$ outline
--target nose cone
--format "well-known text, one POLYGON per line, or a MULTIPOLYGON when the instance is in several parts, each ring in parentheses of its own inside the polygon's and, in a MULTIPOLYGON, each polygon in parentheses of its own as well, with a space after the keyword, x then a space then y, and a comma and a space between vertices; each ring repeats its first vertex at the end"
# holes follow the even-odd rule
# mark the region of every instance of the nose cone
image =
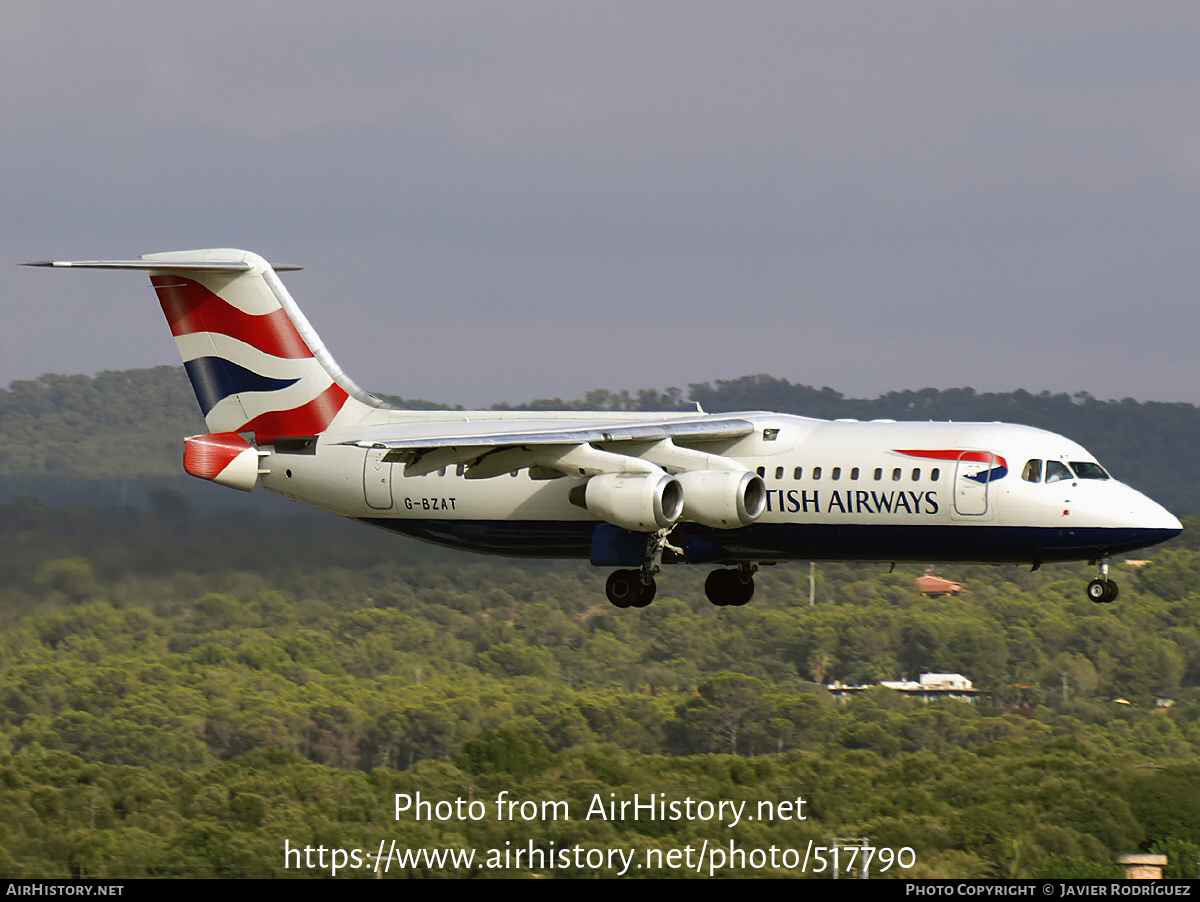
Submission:
POLYGON ((1178 536, 1184 528, 1178 518, 1161 505, 1136 490, 1122 485, 1120 497, 1109 511, 1120 523, 1120 527, 1128 536, 1131 544, 1127 544, 1126 550, 1154 545, 1178 536))
POLYGON ((1131 516, 1135 521, 1134 525, 1171 533, 1167 538, 1172 538, 1182 532, 1183 526, 1178 518, 1161 505, 1141 493, 1131 489, 1130 493, 1136 496, 1131 505, 1132 509, 1131 516))
POLYGON ((1161 520, 1159 525, 1156 527, 1170 534, 1166 538, 1173 538, 1178 535, 1183 531, 1183 526, 1180 520, 1175 516, 1159 505, 1155 505, 1161 513, 1161 520))

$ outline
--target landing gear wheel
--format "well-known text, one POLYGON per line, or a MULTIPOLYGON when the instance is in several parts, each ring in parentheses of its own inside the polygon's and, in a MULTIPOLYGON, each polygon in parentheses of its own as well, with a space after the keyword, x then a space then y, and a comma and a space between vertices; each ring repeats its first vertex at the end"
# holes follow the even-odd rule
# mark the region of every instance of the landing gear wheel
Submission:
POLYGON ((606 592, 609 602, 619 608, 628 608, 637 600, 641 593, 641 586, 638 572, 633 570, 617 570, 610 575, 606 583, 606 592))
POLYGON ((1096 603, 1111 603, 1118 597, 1119 591, 1118 585, 1115 581, 1104 579, 1095 579, 1088 584, 1087 593, 1089 599, 1096 603))
POLYGON ((640 592, 636 600, 632 602, 631 606, 637 608, 643 608, 649 605, 653 600, 656 594, 656 583, 652 578, 645 582, 641 581, 640 573, 638 574, 639 580, 640 592))
POLYGON ((705 582, 705 595, 711 603, 718 606, 724 606, 728 604, 727 599, 731 593, 730 585, 735 572, 725 569, 711 571, 705 582))
POLYGON ((718 606, 740 606, 749 602, 754 594, 754 583, 751 577, 743 577, 739 570, 727 569, 719 569, 711 572, 705 582, 705 593, 710 602, 718 606))
POLYGON ((744 581, 739 579, 738 581, 734 599, 731 604, 737 606, 742 606, 747 604, 753 598, 755 587, 753 579, 748 579, 744 581))
POLYGON ((606 582, 606 592, 609 602, 619 608, 644 607, 650 604, 656 593, 656 585, 653 579, 644 582, 640 570, 617 570, 612 573, 606 582))

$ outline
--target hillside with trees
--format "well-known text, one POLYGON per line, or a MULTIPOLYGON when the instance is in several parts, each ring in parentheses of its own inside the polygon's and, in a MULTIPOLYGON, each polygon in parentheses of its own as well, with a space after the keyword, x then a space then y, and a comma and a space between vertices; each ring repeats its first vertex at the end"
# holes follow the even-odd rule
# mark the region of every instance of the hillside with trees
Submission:
MULTIPOLYGON (((286 503, 213 511, 176 488, 181 437, 204 430, 182 370, 168 367, 87 377, 46 376, 0 393, 0 600, 0 872, 5 877, 329 876, 329 864, 284 858, 284 846, 375 850, 384 838, 402 847, 478 851, 477 860, 393 864, 386 876, 614 876, 615 869, 576 861, 559 868, 487 865, 485 850, 521 847, 640 850, 648 863, 687 848, 802 849, 851 834, 886 849, 911 849, 913 867, 871 868, 873 877, 1116 876, 1113 854, 1147 849, 1169 853, 1173 876, 1197 876, 1200 821, 1200 522, 1185 516, 1185 533, 1141 564, 1116 563, 1122 598, 1111 606, 1083 600, 1088 566, 943 568, 967 589, 958 597, 923 597, 914 584, 923 567, 817 564, 812 601, 807 565, 764 567, 751 606, 719 609, 703 601, 703 570, 668 568, 650 608, 618 610, 604 602, 602 571, 574 562, 507 562, 428 547, 286 503), (806 815, 739 821, 585 817, 592 801, 634 797, 757 804, 804 798, 806 815), (570 819, 500 819, 492 805, 480 819, 396 818, 396 793, 437 801, 515 799, 566 804, 570 819), (838 702, 828 683, 873 684, 928 672, 962 672, 981 692, 975 703, 920 701, 877 687, 838 702), (118 485, 115 506, 56 506, 29 496, 50 486, 118 485)), ((923 390, 861 400, 761 376, 677 390, 589 394, 579 402, 533 401, 526 408, 778 410, 825 417, 1018 421, 1043 426, 1081 441, 1119 476, 1181 512, 1200 499, 1192 461, 1200 432, 1197 407, 1063 396, 923 390)), ((725 876, 801 876, 799 867, 734 864, 717 870, 725 876)), ((680 876, 680 868, 647 865, 636 876, 680 876)), ((368 867, 338 875, 374 877, 368 867)))
MULTIPOLYGON (((1179 540, 1140 568, 1121 564, 1122 598, 1116 605, 1092 605, 1081 598, 1087 567, 957 567, 948 574, 968 587, 958 598, 927 598, 915 590, 920 569, 818 564, 813 606, 807 566, 766 568, 752 606, 719 609, 702 600, 702 572, 673 568, 660 581, 660 597, 647 609, 616 610, 603 601, 602 573, 580 563, 509 563, 435 550, 331 518, 203 515, 164 503, 154 512, 57 509, 28 500, 0 508, 0 722, 0 874, 7 876, 274 876, 329 873, 318 867, 284 868, 283 843, 374 849, 383 836, 411 847, 497 848, 508 842, 650 849, 716 842, 801 848, 837 835, 864 835, 883 848, 911 847, 918 863, 904 874, 947 877, 1113 875, 1113 853, 1167 848, 1184 869, 1200 850, 1200 552, 1179 540), (582 819, 594 795, 758 801, 806 798, 805 821, 712 823, 582 819), (576 817, 566 822, 395 820, 393 794, 421 792, 429 799, 493 798, 502 790, 524 799, 567 800, 576 817), (963 672, 985 693, 976 703, 922 703, 879 688, 839 704, 823 684, 913 677, 924 671, 963 672)), ((483 876, 493 872, 477 865, 388 872, 483 876)), ((782 870, 734 869, 722 873, 780 877, 782 870)), ((555 871, 559 877, 612 872, 585 867, 555 871)))

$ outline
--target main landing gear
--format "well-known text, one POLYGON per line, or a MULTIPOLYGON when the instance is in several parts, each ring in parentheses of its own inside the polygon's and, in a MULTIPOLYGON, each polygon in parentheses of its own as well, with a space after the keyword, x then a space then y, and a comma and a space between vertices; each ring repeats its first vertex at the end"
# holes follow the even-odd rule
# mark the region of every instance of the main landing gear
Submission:
POLYGON ((705 583, 705 593, 710 602, 718 606, 742 606, 750 601, 754 593, 753 575, 757 570, 757 563, 742 563, 735 569, 719 569, 711 572, 705 583))
MULTIPOLYGON (((609 602, 618 608, 643 607, 649 605, 656 595, 655 577, 660 570, 663 551, 667 549, 682 556, 683 551, 666 542, 670 529, 663 529, 651 534, 648 538, 645 559, 640 569, 623 569, 614 571, 607 580, 606 592, 609 602)), ((741 606, 750 601, 754 593, 754 575, 758 568, 757 563, 739 563, 736 568, 713 570, 705 582, 705 592, 708 600, 717 606, 741 606)))
POLYGON ((645 558, 642 567, 638 570, 629 569, 616 571, 611 574, 606 583, 606 592, 609 602, 618 608, 644 607, 650 604, 656 593, 655 575, 660 572, 663 550, 670 550, 681 555, 683 550, 670 545, 666 540, 671 528, 656 531, 648 536, 645 558))
POLYGON ((606 592, 609 602, 618 608, 644 607, 650 604, 656 593, 656 583, 652 576, 643 577, 642 570, 624 569, 612 572, 606 583, 606 592))
POLYGON ((1119 592, 1118 584, 1108 578, 1109 563, 1107 558, 1103 558, 1098 561, 1099 570, 1098 578, 1091 581, 1086 588, 1088 598, 1095 603, 1111 603, 1117 599, 1119 592))

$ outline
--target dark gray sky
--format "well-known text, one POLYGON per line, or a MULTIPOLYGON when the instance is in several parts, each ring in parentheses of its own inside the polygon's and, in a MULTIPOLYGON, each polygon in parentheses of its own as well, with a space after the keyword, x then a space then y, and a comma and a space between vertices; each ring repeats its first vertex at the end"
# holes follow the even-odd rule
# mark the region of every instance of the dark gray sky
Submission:
POLYGON ((1200 402, 1200 259, 1200 5, 1188 2, 613 2, 120 2, 0 1, 0 384, 49 372, 89 372, 179 362, 144 274, 36 270, 10 265, 28 259, 121 257, 194 247, 239 246, 306 269, 284 280, 343 367, 366 388, 469 405, 581 394, 589 388, 661 388, 760 372, 861 396, 924 386, 1093 392, 1097 396, 1200 402))

